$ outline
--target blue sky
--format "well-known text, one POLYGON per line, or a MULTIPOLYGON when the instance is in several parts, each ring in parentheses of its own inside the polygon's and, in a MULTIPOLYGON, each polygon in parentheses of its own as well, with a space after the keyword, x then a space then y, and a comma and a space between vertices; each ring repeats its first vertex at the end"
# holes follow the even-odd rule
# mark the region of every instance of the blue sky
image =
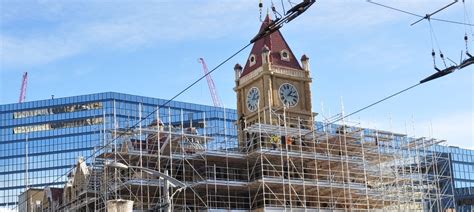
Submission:
MULTIPOLYGON (((249 42, 259 28, 258 1, 80 1, 18 1, 2 0, 0 4, 0 104, 18 102, 22 72, 29 71, 27 101, 45 99, 53 95, 60 97, 109 91, 113 91, 169 99, 204 73, 196 58, 203 57, 211 68, 249 42)), ((415 83, 433 73, 429 27, 426 21, 410 26, 417 18, 370 4, 363 0, 319 1, 304 14, 280 30, 298 58, 304 53, 310 57, 313 81, 313 110, 322 114, 319 118, 340 113, 342 101, 345 112, 349 113, 415 83)), ((427 83, 399 96, 351 117, 351 121, 360 123, 366 127, 391 130, 415 136, 435 137, 448 140, 448 144, 474 149, 473 123, 474 119, 474 65, 441 79, 427 83)), ((469 33, 470 51, 474 52, 473 28, 433 21, 433 27, 439 46, 446 56, 457 62, 460 58, 461 50, 466 50, 463 38, 466 29, 469 33)), ((250 47, 216 71, 213 75, 219 94, 228 108, 235 108, 235 102, 233 66, 237 63, 245 64, 250 47)), ((389 1, 378 0, 383 3, 420 14, 426 14, 448 4, 450 0, 389 1)), ((205 79, 177 100, 204 104, 212 104, 205 79)), ((464 21, 463 3, 459 3, 436 15, 436 18, 464 21)), ((471 23, 474 19, 473 0, 467 0, 467 9, 471 23)), ((263 6, 270 7, 270 1, 266 0, 263 6)), ((438 66, 444 67, 438 57, 438 66)))

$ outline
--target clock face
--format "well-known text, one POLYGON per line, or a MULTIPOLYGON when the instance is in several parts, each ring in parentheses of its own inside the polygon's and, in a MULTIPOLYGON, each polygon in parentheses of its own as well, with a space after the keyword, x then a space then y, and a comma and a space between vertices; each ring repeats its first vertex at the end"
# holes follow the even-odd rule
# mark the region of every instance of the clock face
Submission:
POLYGON ((290 106, 290 107, 294 106, 298 103, 299 97, 298 92, 295 86, 291 84, 287 83, 285 83, 281 85, 279 89, 279 93, 280 99, 285 106, 290 106))
POLYGON ((258 88, 254 87, 252 87, 248 92, 247 97, 246 104, 249 111, 253 112, 257 110, 258 105, 260 96, 258 88))

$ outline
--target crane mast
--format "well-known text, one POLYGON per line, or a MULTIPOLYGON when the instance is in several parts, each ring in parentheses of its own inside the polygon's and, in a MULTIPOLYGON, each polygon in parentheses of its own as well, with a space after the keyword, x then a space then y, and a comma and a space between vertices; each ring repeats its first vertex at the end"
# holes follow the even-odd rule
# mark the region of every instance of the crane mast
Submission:
POLYGON ((25 72, 22 78, 21 93, 20 91, 19 103, 21 103, 25 101, 26 97, 26 93, 28 77, 28 72, 25 72))
POLYGON ((223 107, 222 101, 217 93, 217 91, 213 80, 209 72, 206 64, 203 58, 199 58, 198 62, 202 64, 204 73, 205 73, 207 82, 213 102, 214 106, 219 107, 223 107))

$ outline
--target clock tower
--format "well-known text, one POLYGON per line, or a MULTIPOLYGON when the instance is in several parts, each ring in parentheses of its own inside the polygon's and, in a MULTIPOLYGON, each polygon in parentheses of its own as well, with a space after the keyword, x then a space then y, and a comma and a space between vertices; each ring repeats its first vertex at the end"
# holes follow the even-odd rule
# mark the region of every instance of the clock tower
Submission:
MULTIPOLYGON (((238 64, 234 66, 236 87, 234 89, 237 94, 237 109, 239 124, 239 140, 245 140, 242 132, 246 128, 256 123, 268 125, 282 125, 282 117, 286 118, 286 125, 289 127, 297 127, 303 123, 310 128, 313 126, 309 122, 313 117, 311 99, 311 90, 310 86, 312 81, 310 75, 309 58, 304 54, 299 61, 295 56, 279 30, 255 42, 244 67, 238 64)), ((264 30, 272 21, 268 15, 260 27, 260 31, 264 30)))

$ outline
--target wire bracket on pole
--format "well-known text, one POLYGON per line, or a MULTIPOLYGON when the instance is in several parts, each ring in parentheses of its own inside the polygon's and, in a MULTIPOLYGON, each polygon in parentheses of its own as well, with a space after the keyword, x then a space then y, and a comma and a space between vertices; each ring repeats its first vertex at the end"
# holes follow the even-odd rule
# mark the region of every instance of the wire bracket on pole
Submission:
MULTIPOLYGON (((417 14, 414 13, 409 11, 403 10, 393 7, 383 4, 375 2, 371 0, 367 0, 367 2, 375 5, 389 9, 403 13, 417 17, 421 18, 421 20, 425 19, 426 15, 425 16, 417 14)), ((474 26, 473 24, 469 23, 455 21, 442 19, 436 18, 432 18, 431 16, 433 15, 429 15, 430 17, 430 20, 434 20, 436 21, 454 24, 456 24, 468 26, 474 26)))

